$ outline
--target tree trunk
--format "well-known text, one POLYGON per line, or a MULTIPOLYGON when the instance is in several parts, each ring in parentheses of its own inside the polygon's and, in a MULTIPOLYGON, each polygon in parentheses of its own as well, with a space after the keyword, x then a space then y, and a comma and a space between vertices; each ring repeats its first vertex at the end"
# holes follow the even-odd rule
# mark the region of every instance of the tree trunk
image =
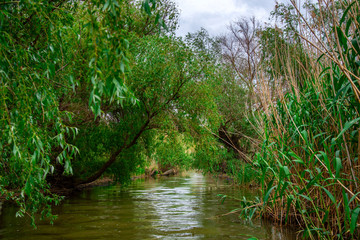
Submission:
POLYGON ((140 129, 133 139, 130 143, 126 144, 127 139, 126 139, 124 144, 118 150, 111 154, 110 158, 109 159, 97 172, 86 179, 81 181, 74 185, 77 185, 90 183, 96 180, 100 177, 101 177, 104 172, 115 162, 117 158, 124 149, 127 149, 131 147, 136 144, 137 141, 145 130, 147 130, 147 128, 150 122, 150 119, 148 119, 140 129))

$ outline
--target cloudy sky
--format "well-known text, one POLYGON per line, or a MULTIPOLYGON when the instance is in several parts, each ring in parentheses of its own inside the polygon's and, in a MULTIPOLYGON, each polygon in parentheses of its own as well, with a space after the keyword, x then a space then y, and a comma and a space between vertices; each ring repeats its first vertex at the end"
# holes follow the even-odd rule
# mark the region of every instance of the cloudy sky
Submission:
MULTIPOLYGON (((275 4, 275 0, 174 0, 176 1, 181 12, 180 21, 180 29, 176 32, 180 36, 184 36, 189 32, 194 32, 203 27, 209 31, 213 35, 217 35, 226 31, 226 27, 230 22, 239 18, 255 16, 262 22, 268 21, 267 20, 271 11, 272 11, 275 4)), ((277 1, 279 2, 284 2, 285 1, 277 1)))

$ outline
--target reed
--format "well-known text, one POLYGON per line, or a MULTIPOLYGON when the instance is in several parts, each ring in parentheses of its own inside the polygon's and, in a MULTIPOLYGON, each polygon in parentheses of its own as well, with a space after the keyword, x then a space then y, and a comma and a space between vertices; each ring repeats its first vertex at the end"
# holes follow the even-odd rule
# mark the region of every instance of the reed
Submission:
MULTIPOLYGON (((308 4, 305 9, 300 9, 299 4, 292 0, 292 12, 296 23, 291 40, 279 37, 266 44, 275 46, 270 63, 264 57, 262 66, 258 72, 258 85, 257 94, 263 110, 261 117, 257 124, 263 139, 262 149, 257 158, 263 194, 260 203, 262 216, 273 219, 281 224, 295 224, 302 227, 303 236, 313 239, 358 239, 360 235, 359 224, 360 202, 359 176, 360 134, 360 93, 359 89, 360 45, 359 29, 360 23, 360 1, 319 1, 317 5, 308 4)), ((288 34, 279 29, 281 36, 288 34)), ((255 208, 260 204, 253 204, 255 208)))

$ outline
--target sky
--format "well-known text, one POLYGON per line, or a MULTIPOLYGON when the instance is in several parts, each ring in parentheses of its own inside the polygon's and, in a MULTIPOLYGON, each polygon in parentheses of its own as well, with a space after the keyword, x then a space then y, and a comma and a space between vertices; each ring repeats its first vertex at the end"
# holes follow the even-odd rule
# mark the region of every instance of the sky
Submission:
MULTIPOLYGON (((230 22, 243 17, 248 17, 255 16, 261 22, 268 22, 268 18, 275 5, 275 0, 175 0, 180 10, 180 27, 177 31, 177 36, 184 36, 189 32, 194 32, 203 27, 208 30, 211 35, 217 35, 225 33, 230 22)), ((281 3, 285 1, 277 1, 281 3)))

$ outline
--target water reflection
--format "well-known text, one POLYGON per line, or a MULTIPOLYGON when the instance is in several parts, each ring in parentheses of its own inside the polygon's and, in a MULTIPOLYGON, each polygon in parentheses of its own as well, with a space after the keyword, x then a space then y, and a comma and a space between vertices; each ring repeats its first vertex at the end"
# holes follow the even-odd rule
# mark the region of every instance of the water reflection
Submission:
POLYGON ((203 177, 197 173, 188 178, 184 179, 179 184, 179 180, 169 181, 158 187, 145 191, 146 195, 148 191, 152 195, 149 197, 151 206, 154 210, 153 214, 157 217, 157 221, 152 221, 152 227, 155 232, 151 237, 165 239, 173 239, 177 237, 185 238, 197 239, 202 236, 194 236, 193 234, 194 230, 199 229, 203 227, 201 220, 202 205, 203 203, 201 195, 195 194, 191 186, 196 186, 199 182, 203 184, 203 177), (178 185, 177 187, 173 187, 171 183, 178 185))
POLYGON ((59 218, 53 226, 43 222, 38 222, 38 230, 34 231, 26 220, 14 217, 16 209, 8 205, 3 207, 0 219, 0 239, 7 239, 133 239, 248 239, 251 235, 261 239, 282 239, 286 240, 295 239, 294 233, 285 231, 279 231, 269 223, 262 222, 245 223, 235 215, 230 215, 223 217, 216 217, 238 207, 238 202, 229 200, 222 204, 216 194, 226 194, 239 197, 245 196, 248 198, 255 197, 256 192, 244 191, 231 187, 222 181, 215 181, 197 173, 193 173, 185 177, 164 178, 156 180, 138 181, 125 188, 116 186, 97 188, 83 192, 71 198, 54 210, 59 214, 59 218))

